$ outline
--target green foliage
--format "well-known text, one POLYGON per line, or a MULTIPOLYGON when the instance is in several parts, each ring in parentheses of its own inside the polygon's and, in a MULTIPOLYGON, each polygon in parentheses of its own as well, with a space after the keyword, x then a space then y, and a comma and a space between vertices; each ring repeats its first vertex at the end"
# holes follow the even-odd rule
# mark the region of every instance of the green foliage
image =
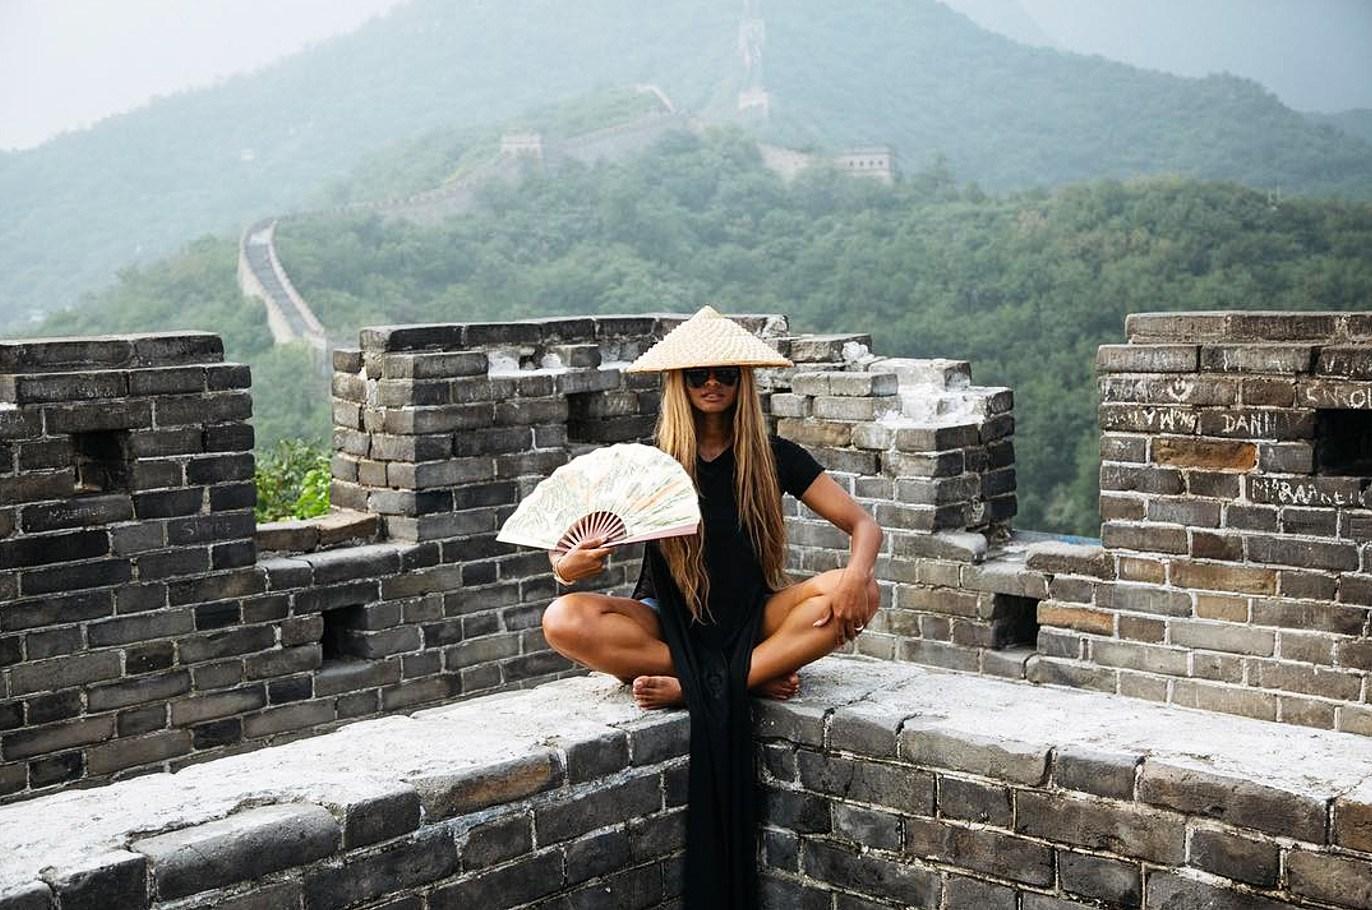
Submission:
POLYGON ((212 331, 223 336, 227 360, 247 363, 252 369, 256 443, 260 451, 273 448, 280 440, 303 438, 322 444, 330 432, 329 399, 329 371, 319 355, 304 343, 274 347, 261 303, 241 296, 236 281, 237 244, 229 238, 204 237, 187 246, 180 254, 146 267, 125 269, 111 288, 88 296, 83 307, 60 311, 22 334, 40 336, 169 331, 178 329, 212 331))
POLYGON ((81 307, 58 311, 40 323, 9 333, 15 335, 68 335, 187 330, 214 331, 223 337, 227 352, 238 358, 247 358, 271 348, 272 341, 261 304, 240 295, 236 281, 237 242, 229 238, 205 236, 187 245, 179 254, 143 267, 131 267, 121 271, 115 284, 100 292, 86 296, 81 307))
MULTIPOLYGON (((683 133, 666 138, 653 152, 618 166, 574 166, 486 190, 479 208, 434 230, 364 217, 286 221, 277 233, 280 251, 294 282, 337 338, 366 324, 520 318, 556 314, 691 310, 708 301, 730 312, 788 312, 797 331, 870 331, 881 354, 969 358, 979 383, 1010 385, 1016 393, 1019 526, 1089 534, 1097 528, 1094 349, 1121 340, 1125 313, 1161 309, 1352 309, 1372 298, 1372 206, 1273 196, 1237 186, 1172 178, 1105 182, 997 196, 958 186, 946 161, 887 188, 824 170, 810 171, 788 186, 763 168, 750 139, 725 131, 702 138, 683 133)), ((88 307, 60 314, 41 327, 45 334, 201 328, 225 333, 229 357, 251 363, 259 450, 302 436, 320 446, 329 433, 328 379, 306 346, 270 347, 261 307, 238 296, 234 279, 235 246, 231 240, 204 238, 162 264, 128 271, 88 307)), ((276 508, 319 500, 294 488, 276 508)))
POLYGON ((247 359, 252 371, 256 446, 259 451, 270 450, 282 441, 299 438, 321 445, 328 440, 331 428, 329 389, 331 369, 316 352, 303 342, 269 348, 247 359))
POLYGON ((291 518, 310 518, 327 513, 329 506, 330 453, 322 445, 306 440, 286 438, 258 457, 255 478, 257 493, 256 516, 259 523, 291 518))
POLYGON ((1239 186, 1171 178, 1110 181, 996 197, 956 185, 945 164, 889 188, 822 169, 806 173, 789 187, 763 168, 749 139, 727 131, 702 139, 683 133, 664 140, 653 153, 619 166, 574 167, 487 190, 482 207, 434 230, 369 218, 293 221, 277 234, 281 255, 296 284, 331 330, 351 332, 367 323, 511 319, 550 314, 688 311, 708 302, 733 312, 785 311, 798 331, 870 331, 881 354, 969 358, 979 383, 1010 385, 1016 393, 1020 526, 1090 534, 1096 529, 1095 347, 1120 341, 1128 312, 1168 309, 1351 309, 1372 298, 1372 205, 1295 198, 1280 201, 1239 186))
POLYGON ((464 176, 493 159, 499 152, 501 134, 513 131, 537 131, 547 143, 631 121, 662 108, 653 94, 620 88, 600 91, 580 98, 540 107, 512 119, 498 127, 450 126, 431 131, 417 139, 398 141, 367 155, 352 172, 329 183, 321 194, 328 205, 392 199, 428 190, 464 176))

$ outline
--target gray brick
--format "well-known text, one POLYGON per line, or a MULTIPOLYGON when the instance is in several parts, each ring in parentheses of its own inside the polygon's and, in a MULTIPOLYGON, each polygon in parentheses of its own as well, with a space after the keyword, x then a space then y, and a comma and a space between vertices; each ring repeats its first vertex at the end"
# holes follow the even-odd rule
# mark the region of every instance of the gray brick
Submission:
POLYGON ((10 670, 10 686, 12 694, 19 695, 33 692, 50 691, 118 677, 121 672, 119 653, 107 651, 61 657, 19 665, 10 670))
POLYGON ((1227 829, 1196 828, 1192 833, 1188 850, 1188 864, 1224 877, 1262 887, 1274 887, 1278 881, 1280 848, 1271 841, 1248 837, 1227 829))
POLYGON ((829 803, 821 797, 801 791, 778 788, 767 788, 763 803, 762 816, 766 823, 802 834, 822 833, 829 832, 831 825, 829 803))
POLYGON ((658 775, 654 774, 628 780, 611 788, 572 800, 539 808, 536 813, 535 826, 539 844, 544 845, 575 837, 593 829, 657 811, 662 808, 662 797, 658 775))
POLYGON ((428 907, 432 910, 465 910, 472 907, 490 908, 500 910, 528 903, 558 890, 563 886, 562 855, 557 852, 547 852, 529 857, 484 873, 480 875, 438 888, 430 894, 428 907))
POLYGON ((1185 824, 1179 817, 1129 805, 1113 804, 1097 799, 1082 799, 1022 790, 1016 797, 1016 831, 1035 837, 1070 845, 1173 865, 1182 862, 1185 850, 1185 824))
POLYGON ((949 776, 940 776, 938 783, 938 804, 940 813, 946 817, 1004 828, 1012 827, 1013 809, 1010 789, 949 776))
POLYGON ((342 848, 347 850, 394 838, 416 829, 420 825, 421 803, 417 790, 402 783, 392 790, 348 803, 345 807, 342 831, 342 848))
POLYGON ((1061 887, 1068 892, 1126 907, 1139 907, 1142 897, 1142 877, 1139 865, 1108 858, 1057 850, 1057 862, 1061 887))
POLYGON ((831 897, 829 891, 811 887, 795 881, 764 874, 760 877, 758 907, 762 910, 831 910, 831 897))
POLYGON ((464 870, 469 871, 503 862, 532 851, 532 816, 522 813, 511 817, 499 818, 472 828, 461 850, 461 859, 464 870))
POLYGON ((977 908, 977 910, 1017 910, 1016 890, 1005 886, 949 874, 944 888, 945 900, 944 906, 948 908, 977 908))
POLYGON ((858 703, 837 708, 831 713, 827 734, 827 743, 830 748, 876 756, 895 758, 897 751, 897 733, 904 719, 903 714, 873 703, 858 703))
POLYGON ((1133 754, 1098 751, 1077 745, 1058 747, 1053 756, 1053 778, 1056 785, 1063 788, 1118 799, 1129 800, 1133 795, 1136 768, 1142 756, 1133 754))
POLYGON ((400 892, 446 878, 458 870, 458 859, 452 833, 442 826, 423 830, 405 841, 388 846, 376 852, 350 857, 339 867, 321 867, 305 875, 305 905, 313 910, 338 910, 385 895, 400 892))
POLYGON ((567 885, 572 885, 619 870, 628 864, 630 850, 628 833, 623 827, 589 836, 568 844, 565 848, 565 880, 567 885))
POLYGON ((966 827, 937 820, 911 817, 905 819, 905 851, 915 857, 1040 886, 1051 885, 1054 879, 1052 850, 1048 846, 988 829, 966 827))
POLYGON ((42 874, 63 910, 109 910, 115 906, 123 910, 141 910, 148 907, 146 858, 120 849, 92 856, 87 855, 63 865, 43 869, 42 874))
POLYGON ((426 820, 431 821, 462 815, 529 796, 556 786, 562 782, 561 770, 555 754, 549 750, 523 757, 457 771, 419 775, 409 778, 409 782, 418 792, 424 808, 426 820))
POLYGON ((902 839, 901 818, 897 815, 835 801, 832 805, 832 828, 834 832, 856 843, 872 848, 894 851, 901 847, 902 839))
POLYGON ((317 806, 294 804, 250 809, 212 822, 133 842, 131 849, 150 858, 160 899, 176 898, 241 881, 250 880, 276 871, 303 865, 332 854, 339 845, 340 831, 330 812, 317 806))
POLYGON ((183 730, 166 730, 143 736, 115 740, 89 749, 87 755, 88 771, 93 775, 104 775, 134 767, 157 764, 190 752, 192 748, 191 734, 183 730))
POLYGON ((903 759, 922 765, 966 772, 1030 786, 1039 786, 1047 779, 1049 747, 956 730, 920 726, 917 722, 906 723, 901 733, 900 751, 903 759))
POLYGON ((1286 868, 1290 890, 1300 896, 1360 910, 1372 909, 1372 864, 1363 858, 1314 853, 1301 850, 1294 850, 1287 854, 1286 868))
POLYGON ((1148 872, 1147 881, 1147 896, 1146 910, 1289 910, 1291 904, 1283 901, 1269 900, 1256 895, 1243 894, 1171 872, 1156 870, 1148 872))
POLYGON ((903 765, 853 760, 800 749, 797 754, 801 782, 808 789, 854 801, 870 803, 909 813, 932 815, 934 803, 934 777, 927 772, 916 770, 903 765))
POLYGON ((898 903, 902 907, 936 908, 940 903, 941 883, 937 873, 902 863, 884 860, 870 854, 859 854, 819 841, 807 841, 803 844, 802 867, 809 876, 820 881, 841 881, 854 890, 898 903))
POLYGON ((567 782, 575 784, 607 776, 626 767, 629 763, 629 738, 624 732, 615 730, 592 739, 567 743, 564 748, 567 782))
POLYGON ((9 885, 0 888, 0 910, 49 910, 54 906, 52 892, 45 883, 35 881, 30 883, 9 885))
POLYGON ((1193 372, 1198 369, 1198 346, 1193 344, 1131 344, 1127 345, 1103 345, 1098 348, 1096 362, 1097 371, 1103 373, 1134 372, 1154 373, 1193 372))
POLYGON ((1326 839, 1324 799, 1282 790, 1252 780, 1224 776, 1213 772, 1171 764, 1161 759, 1149 758, 1143 764, 1138 783, 1138 796, 1140 800, 1190 814, 1213 818, 1232 824, 1315 843, 1324 843, 1326 839))

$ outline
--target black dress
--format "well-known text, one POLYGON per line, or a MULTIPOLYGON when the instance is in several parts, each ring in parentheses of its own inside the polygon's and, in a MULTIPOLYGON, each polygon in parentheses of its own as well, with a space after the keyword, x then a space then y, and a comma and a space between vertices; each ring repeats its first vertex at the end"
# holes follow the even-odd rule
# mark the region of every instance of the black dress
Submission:
MULTIPOLYGON (((740 522, 734 494, 735 457, 731 448, 712 461, 697 460, 697 479, 705 537, 704 557, 710 583, 709 620, 694 623, 656 545, 648 544, 634 598, 656 597, 665 640, 670 650, 691 718, 690 765, 688 791, 685 902, 686 910, 742 910, 756 906, 756 785, 750 702, 746 684, 752 650, 758 640, 765 601, 771 593, 751 541, 740 522)), ((774 436, 769 438, 777 467, 777 481, 782 491, 799 498, 823 470, 808 452, 791 442, 774 436)))

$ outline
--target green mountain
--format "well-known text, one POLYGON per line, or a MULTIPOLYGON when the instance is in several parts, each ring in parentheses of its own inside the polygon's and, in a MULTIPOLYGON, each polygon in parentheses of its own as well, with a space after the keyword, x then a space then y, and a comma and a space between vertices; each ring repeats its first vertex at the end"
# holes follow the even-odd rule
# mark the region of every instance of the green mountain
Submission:
POLYGON ((1313 123, 1334 128, 1353 138, 1372 144, 1372 108, 1359 108, 1331 113, 1322 113, 1312 112, 1304 115, 1313 123))
MULTIPOLYGON (((381 20, 256 73, 204 90, 178 95, 27 151, 0 155, 0 326, 16 334, 29 314, 66 307, 131 263, 149 262, 203 233, 235 232, 252 219, 339 200, 321 191, 390 144, 507 119, 540 104, 575 98, 598 88, 649 82, 662 86, 678 106, 713 120, 731 120, 741 80, 737 0, 581 0, 572 15, 556 0, 414 0, 381 20)), ((892 144, 912 171, 942 153, 958 177, 994 190, 1159 172, 1237 181, 1290 194, 1372 196, 1372 145, 1311 124, 1251 82, 1225 77, 1181 79, 1105 61, 1017 44, 983 29, 934 0, 868 0, 860 4, 793 0, 767 6, 762 83, 771 92, 773 117, 761 130, 780 143, 831 150, 862 143, 892 144)), ((431 142, 427 152, 446 167, 451 146, 431 142)))
MULTIPOLYGON (((871 331, 882 354, 970 358, 978 382, 1015 388, 1021 526, 1090 534, 1096 529, 1097 439, 1092 363, 1096 345, 1120 341, 1127 312, 1162 309, 1355 309, 1372 299, 1372 204, 1285 197, 1239 186, 1164 176, 992 195, 956 184, 945 170, 911 174, 892 188, 817 168, 788 185, 763 166, 751 137, 736 131, 670 135, 649 153, 615 165, 570 165, 485 190, 478 208, 435 228, 365 216, 294 218, 278 228, 278 249, 294 282, 336 338, 347 338, 368 323, 506 319, 555 314, 691 310, 708 301, 728 311, 788 312, 797 331, 871 331)), ((90 306, 55 316, 42 329, 54 333, 200 328, 224 332, 229 355, 252 363, 259 446, 293 435, 321 437, 327 431, 328 387, 302 349, 269 347, 259 305, 238 298, 233 276, 234 244, 209 237, 157 266, 128 270, 90 306)))

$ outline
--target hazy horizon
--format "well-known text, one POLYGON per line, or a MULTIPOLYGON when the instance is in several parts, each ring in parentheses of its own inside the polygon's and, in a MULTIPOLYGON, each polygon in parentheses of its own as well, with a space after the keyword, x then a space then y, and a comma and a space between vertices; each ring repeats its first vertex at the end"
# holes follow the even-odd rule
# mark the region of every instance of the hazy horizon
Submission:
MULTIPOLYGON (((105 118, 139 108, 158 96, 210 86, 231 76, 255 70, 359 26, 407 0, 197 0, 122 0, 117 6, 95 0, 0 0, 0 150, 32 148, 63 132, 86 128, 105 118), (271 16, 271 29, 261 28, 260 16, 271 16)), ((1362 0, 1319 0, 1320 15, 1311 15, 1309 0, 1245 0, 1245 16, 1234 16, 1235 0, 1112 0, 1084 5, 1077 0, 946 0, 984 25, 998 14, 1003 22, 1017 21, 1044 34, 1053 47, 1188 76, 1225 71, 1257 80, 1296 110, 1325 112, 1372 105, 1372 4, 1362 0), (1192 27, 1177 27, 1184 17, 1192 27)))
POLYGON ((226 78, 259 69, 326 39, 354 29, 405 0, 195 0, 121 0, 117 5, 95 0, 0 0, 0 151, 35 147, 63 132, 87 128, 105 118, 137 109, 159 96, 211 86, 226 78), (272 28, 261 28, 260 16, 270 16, 272 28))

